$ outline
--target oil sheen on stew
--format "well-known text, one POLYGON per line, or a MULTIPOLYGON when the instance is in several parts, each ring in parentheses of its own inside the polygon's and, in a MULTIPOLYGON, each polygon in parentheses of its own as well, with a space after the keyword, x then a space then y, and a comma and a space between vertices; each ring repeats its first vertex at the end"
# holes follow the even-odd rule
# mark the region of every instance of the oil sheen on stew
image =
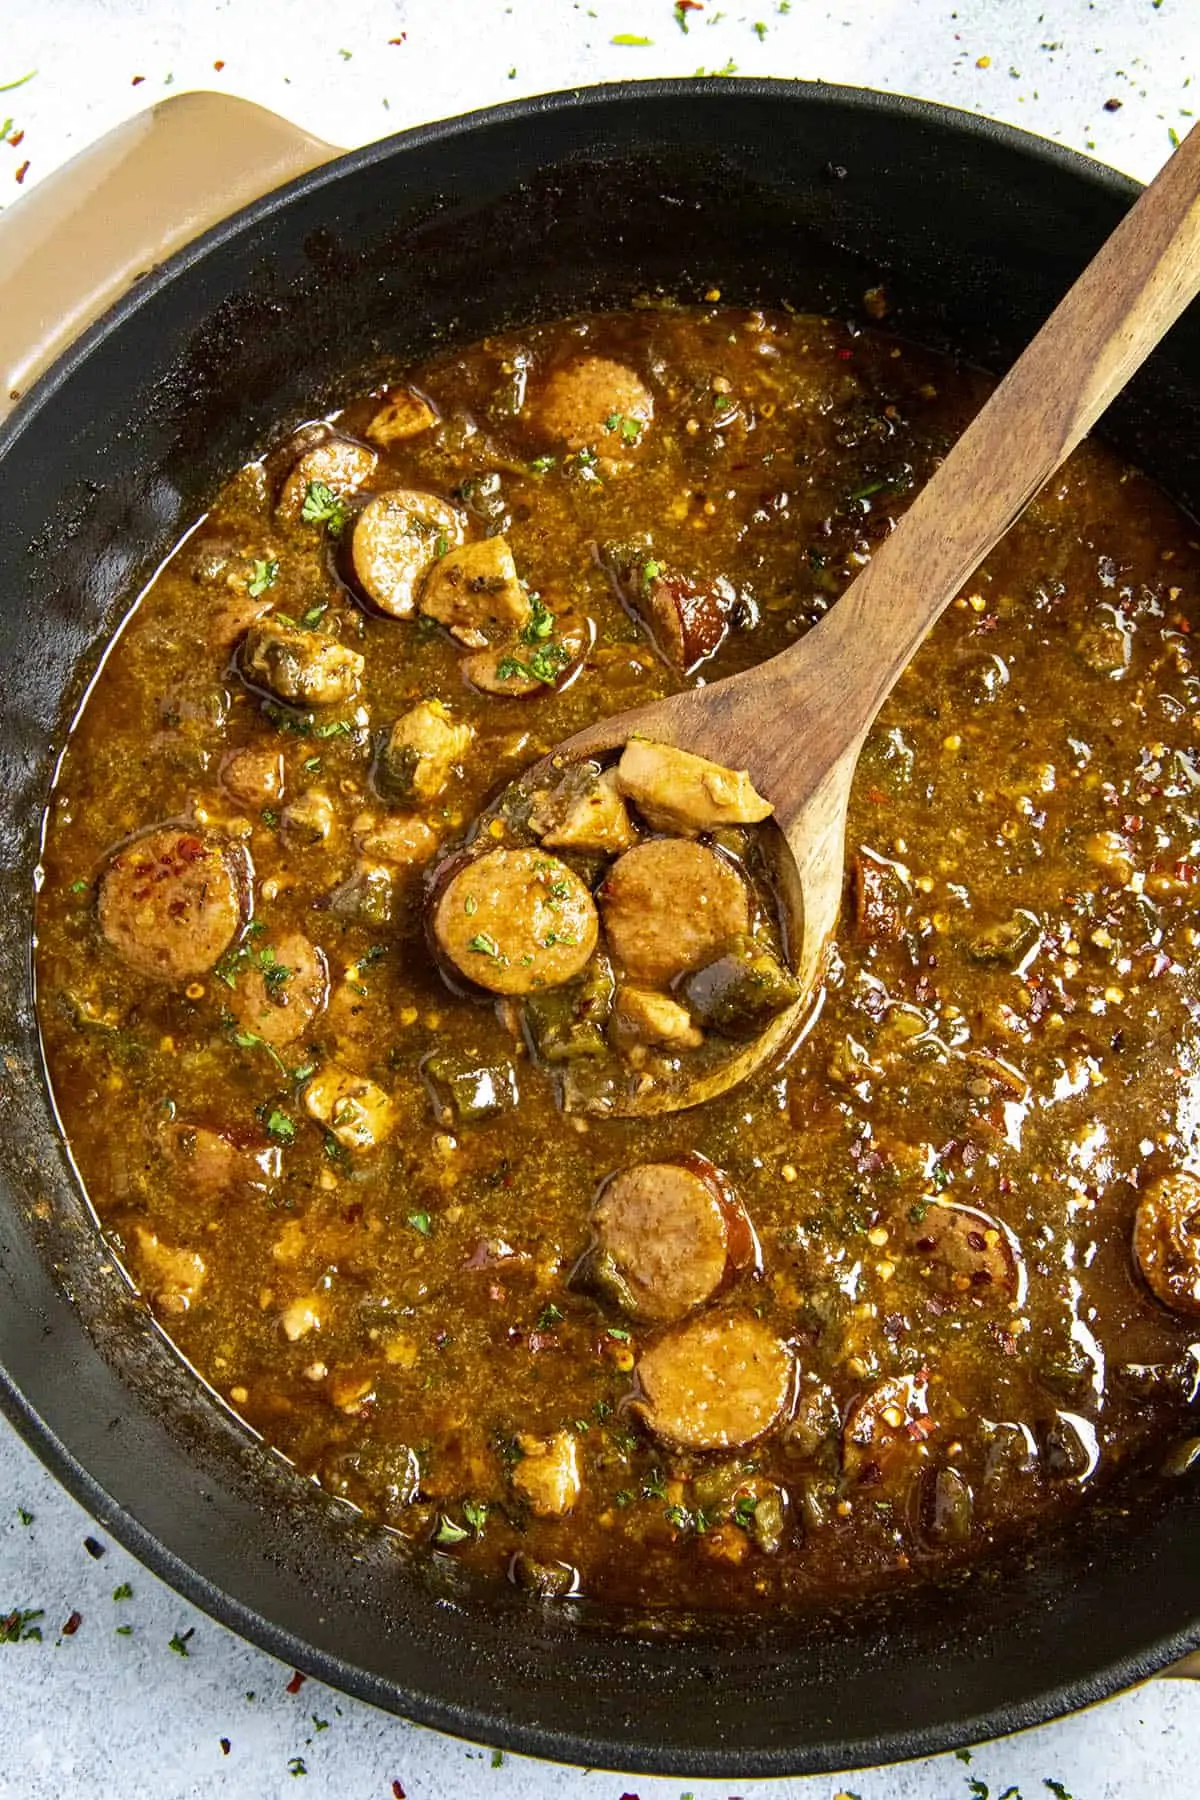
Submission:
POLYGON ((495 872, 483 929, 464 889, 450 974, 426 930, 427 871, 466 839, 478 811, 546 749, 595 718, 772 655, 827 612, 983 398, 983 378, 883 335, 812 316, 662 308, 549 323, 437 354, 277 445, 231 480, 139 601, 76 723, 50 808, 36 930, 40 1017, 53 1088, 77 1163, 111 1242, 169 1334, 229 1405, 308 1475, 418 1546, 539 1594, 744 1610, 802 1604, 916 1578, 1069 1511, 1135 1455, 1184 1462, 1200 1311, 1200 734, 1193 642, 1200 557, 1191 527, 1146 480, 1094 445, 1076 455, 950 609, 897 688, 865 749, 852 806, 846 906, 819 1013, 790 1055, 748 1086, 691 1112, 646 1120, 582 1116, 571 1096, 604 1067, 651 1081, 738 1038, 786 968, 746 822, 665 818, 594 771, 495 872), (541 907, 536 936, 508 955, 505 906, 517 889, 541 907))

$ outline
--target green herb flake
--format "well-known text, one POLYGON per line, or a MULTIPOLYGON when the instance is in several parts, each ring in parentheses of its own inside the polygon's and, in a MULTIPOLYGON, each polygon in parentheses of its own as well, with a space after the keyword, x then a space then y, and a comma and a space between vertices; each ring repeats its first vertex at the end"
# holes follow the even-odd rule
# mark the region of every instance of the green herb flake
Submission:
POLYGON ((529 466, 531 472, 538 475, 545 474, 556 465, 557 457, 550 455, 543 455, 534 459, 529 466))
POLYGON ((647 47, 652 46, 653 40, 647 36, 630 33, 621 33, 616 35, 610 40, 613 45, 628 47, 647 47))
POLYGON ((607 1328, 606 1335, 611 1339, 621 1342, 626 1342, 630 1341, 631 1335, 630 1331, 626 1329, 611 1326, 607 1328))
POLYGON ((302 766, 305 772, 312 774, 320 773, 322 768, 322 759, 319 755, 306 758, 302 766))
POLYGON ((624 1508, 632 1504, 636 1496, 630 1489, 623 1489, 617 1491, 614 1495, 614 1504, 619 1508, 624 1508))
POLYGON ((315 629, 321 622, 329 607, 328 601, 322 601, 311 606, 304 612, 299 621, 300 626, 305 629, 315 629))
MULTIPOLYGON (((289 1761, 287 1766, 289 1775, 295 1778, 307 1776, 308 1770, 304 1759, 299 1756, 293 1756, 289 1761)), ((350 53, 341 53, 347 55, 350 53)))
POLYGON ((471 951, 498 961, 502 959, 500 948, 496 941, 490 934, 481 932, 468 940, 467 948, 471 951))
POLYGON ((489 1510, 486 1503, 468 1500, 463 1503, 463 1514, 473 1534, 477 1538, 483 1535, 489 1510))
POLYGON ((497 1749, 492 1751, 491 1756, 491 1768, 501 1768, 504 1763, 504 1753, 497 1749))
POLYGON ((195 1628, 189 1628, 186 1632, 174 1634, 168 1644, 169 1650, 182 1657, 188 1657, 190 1653, 187 1647, 190 1640, 194 1635, 195 1628))
POLYGON ((261 822, 272 829, 278 827, 280 820, 280 813, 274 808, 263 808, 260 812, 261 822))
POLYGON ((0 93, 15 91, 25 85, 35 77, 38 71, 33 69, 23 76, 7 83, 0 83, 0 93))
POLYGON ((35 1515, 23 1506, 18 1506, 17 1511, 17 1517, 20 1524, 25 1527, 31 1526, 35 1519, 35 1515))
POLYGON ((432 1234, 432 1223, 430 1214, 426 1212, 418 1212, 408 1216, 407 1223, 420 1234, 427 1237, 432 1234))
POLYGON ((644 563, 641 572, 643 584, 648 584, 657 579, 662 573, 662 564, 652 559, 644 563))
POLYGON ((265 1128, 268 1134, 279 1142, 285 1144, 291 1144, 295 1140, 297 1128, 295 1123, 287 1114, 276 1108, 270 1112, 265 1122, 265 1128))
POLYGON ((330 1728, 330 1721, 321 1718, 315 1714, 311 1716, 314 1729, 318 1733, 326 1730, 330 1728))
POLYGON ((255 560, 253 564, 253 572, 247 587, 247 593, 252 598, 259 598, 274 585, 277 578, 280 565, 278 559, 255 560))
POLYGON ((763 21, 756 21, 753 25, 752 29, 762 42, 764 41, 767 34, 768 27, 763 21))
POLYGON ((132 1625, 128 1624, 124 1624, 115 1628, 114 1634, 124 1636, 132 1636, 134 1629, 132 1625))
POLYGON ((325 523, 331 536, 340 536, 349 516, 347 508, 337 494, 323 482, 318 480, 308 483, 300 516, 306 523, 325 523))
POLYGON ((467 1530, 445 1515, 441 1515, 433 1540, 436 1545, 451 1546, 463 1542, 470 1535, 467 1530))
POLYGON ((542 1330, 548 1329, 562 1321, 565 1315, 556 1304, 550 1302, 542 1310, 537 1320, 537 1329, 542 1330))
POLYGON ((464 913, 469 917, 473 916, 476 912, 478 908, 477 898, 472 894, 468 894, 464 899, 464 913))
POLYGON ((1052 1778, 1043 1778, 1043 1786, 1056 1796, 1056 1800, 1074 1800, 1072 1796, 1061 1782, 1052 1778))
POLYGON ((86 880, 80 879, 71 883, 70 890, 73 894, 79 894, 86 893, 89 889, 90 884, 86 880))
POLYGON ((133 1590, 131 1584, 127 1582, 123 1582, 112 1591, 112 1598, 114 1602, 122 1602, 133 1598, 133 1590))
POLYGON ((44 1609, 14 1609, 0 1616, 0 1644, 6 1644, 33 1641, 42 1641, 42 1632, 36 1622, 44 1616, 44 1609))

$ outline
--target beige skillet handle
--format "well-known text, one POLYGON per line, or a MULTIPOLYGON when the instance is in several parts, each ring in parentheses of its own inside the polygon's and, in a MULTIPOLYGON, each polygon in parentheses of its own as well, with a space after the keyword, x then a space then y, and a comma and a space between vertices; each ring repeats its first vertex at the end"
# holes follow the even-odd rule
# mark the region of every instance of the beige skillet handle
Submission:
POLYGON ((142 274, 242 206, 340 153, 255 103, 214 93, 197 92, 175 96, 124 122, 45 179, 0 216, 0 421, 37 376, 142 274))

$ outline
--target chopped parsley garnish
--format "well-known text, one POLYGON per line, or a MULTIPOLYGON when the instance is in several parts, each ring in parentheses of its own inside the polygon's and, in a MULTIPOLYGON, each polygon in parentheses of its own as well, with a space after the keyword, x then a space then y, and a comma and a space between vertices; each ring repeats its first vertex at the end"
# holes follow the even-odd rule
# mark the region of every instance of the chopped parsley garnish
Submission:
POLYGON ((262 822, 270 828, 275 828, 279 825, 280 819, 280 814, 276 809, 268 808, 263 808, 260 813, 260 818, 262 822))
POLYGON ((478 904, 476 897, 472 894, 468 894, 464 899, 464 913, 469 917, 474 915, 477 910, 478 904))
POLYGON ((265 1122, 265 1129, 269 1135, 284 1144, 291 1144, 295 1140, 297 1128, 295 1123, 287 1114, 276 1108, 270 1112, 265 1122))
POLYGON ((647 585, 658 578, 662 572, 662 564, 652 559, 644 563, 642 569, 642 584, 647 585))
POLYGON ((247 593, 252 598, 258 598, 273 586, 277 578, 280 565, 278 559, 259 560, 255 559, 253 566, 253 572, 247 587, 247 593))
POLYGON ((610 39, 612 45, 628 47, 648 47, 653 44, 653 40, 647 36, 631 33, 618 33, 610 39))
POLYGON ((44 1609, 14 1609, 8 1613, 0 1616, 0 1644, 33 1641, 42 1641, 42 1631, 36 1622, 44 1616, 44 1609))
POLYGON ((325 600, 308 608, 300 618, 299 625, 306 629, 313 629, 319 625, 328 609, 329 603, 325 600))
POLYGON ((323 1145, 324 1153, 328 1159, 336 1164, 345 1164, 348 1160, 348 1153, 345 1147, 330 1133, 325 1133, 323 1145))
POLYGON ((322 760, 320 756, 313 756, 305 759, 302 766, 305 772, 312 774, 320 773, 322 766, 322 760))
POLYGON ((488 933, 482 932, 477 934, 468 941, 467 948, 472 951, 498 961, 501 960, 502 953, 496 940, 488 933))
POLYGON ((532 473, 539 475, 544 474, 554 467, 557 461, 556 457, 549 455, 543 455, 534 459, 529 466, 532 473))
POLYGON ((432 1222, 429 1212, 418 1212, 408 1216, 407 1223, 422 1236, 430 1236, 432 1232, 432 1222))
POLYGON ((122 1602, 133 1598, 133 1590, 131 1584, 127 1582, 123 1582, 114 1589, 112 1595, 113 1602, 122 1602))
POLYGON ((338 495, 323 482, 318 480, 308 483, 300 517, 307 523, 325 523, 331 536, 339 536, 348 520, 348 510, 338 495))
POLYGON ((621 1342, 626 1342, 630 1341, 631 1335, 630 1331, 626 1329, 611 1326, 607 1328, 606 1335, 611 1339, 621 1342))
POLYGON ((739 1497, 734 1508, 733 1519, 736 1524, 747 1530, 751 1527, 758 1504, 758 1500, 755 1495, 749 1494, 739 1497))
POLYGON ((457 1544, 463 1541, 470 1535, 467 1530, 443 1514, 439 1520, 438 1526, 434 1536, 434 1543, 439 1545, 448 1546, 457 1544))
POLYGON ((86 881, 82 879, 78 879, 71 884, 70 892, 78 894, 87 892, 90 884, 86 881))
POLYGON ((195 1628, 190 1628, 182 1633, 176 1633, 169 1641, 169 1647, 174 1653, 186 1658, 189 1654, 187 1646, 194 1633, 195 1628))
POLYGON ((443 533, 438 536, 435 546, 435 554, 439 559, 445 556, 449 549, 449 540, 447 534, 443 533))
MULTIPOLYGON (((293 1756, 287 1764, 289 1774, 294 1777, 307 1776, 308 1772, 306 1764, 303 1758, 299 1756, 293 1756)), ((349 52, 338 52, 348 59, 349 52)))
POLYGON ((548 1329, 563 1320, 564 1315, 560 1308, 551 1301, 542 1310, 537 1321, 537 1328, 541 1330, 548 1329))
POLYGON ((477 1537, 481 1536, 484 1530, 488 1513, 488 1507, 486 1503, 467 1501, 463 1505, 463 1514, 473 1534, 477 1537))
POLYGON ((32 1512, 22 1506, 18 1506, 17 1511, 17 1516, 19 1521, 22 1526, 28 1527, 34 1522, 35 1516, 32 1512))
POLYGON ((768 28, 765 22, 759 21, 754 23, 752 28, 761 41, 765 40, 768 28))

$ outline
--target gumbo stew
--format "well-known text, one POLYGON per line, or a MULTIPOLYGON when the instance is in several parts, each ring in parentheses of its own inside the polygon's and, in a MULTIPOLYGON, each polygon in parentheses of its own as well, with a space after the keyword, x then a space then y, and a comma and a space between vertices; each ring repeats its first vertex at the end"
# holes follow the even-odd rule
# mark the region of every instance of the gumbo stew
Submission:
POLYGON ((796 1000, 761 841, 763 806, 739 775, 634 741, 612 767, 584 765, 513 803, 511 783, 554 744, 598 717, 769 657, 825 614, 983 399, 984 378, 870 328, 711 305, 571 318, 439 352, 282 441, 232 478, 140 598, 93 684, 67 745, 47 819, 35 949, 41 1028, 60 1119, 109 1241, 174 1342, 234 1410, 301 1470, 412 1543, 544 1596, 581 1592, 619 1603, 748 1609, 796 1605, 919 1577, 1074 1507, 1133 1456, 1189 1462, 1186 1414, 1200 1378, 1200 675, 1193 647, 1200 565, 1193 529, 1146 480, 1094 445, 1076 454, 949 611, 894 693, 863 754, 852 811, 847 905, 819 1003, 766 1074, 689 1113, 606 1117, 603 1096, 725 1056, 796 1000))

